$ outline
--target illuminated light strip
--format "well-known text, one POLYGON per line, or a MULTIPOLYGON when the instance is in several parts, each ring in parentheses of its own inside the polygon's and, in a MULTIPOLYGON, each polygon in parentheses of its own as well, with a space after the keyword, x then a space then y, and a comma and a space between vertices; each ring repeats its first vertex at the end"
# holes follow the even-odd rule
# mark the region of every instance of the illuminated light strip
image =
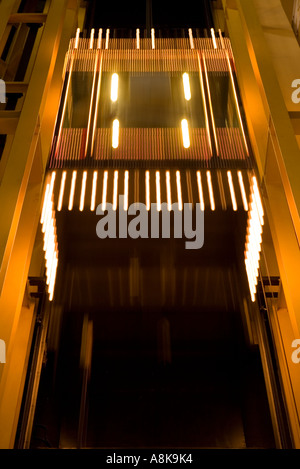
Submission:
POLYGON ((260 256, 262 240, 263 222, 263 208, 255 176, 253 176, 251 180, 250 195, 247 228, 247 232, 245 246, 245 260, 246 270, 251 298, 253 302, 255 301, 256 287, 258 283, 259 267, 260 256))
POLYGON ((188 29, 189 35, 190 45, 191 49, 194 49, 194 42, 193 38, 192 29, 190 28, 188 29))
POLYGON ((114 119, 113 124, 112 141, 112 146, 113 148, 117 148, 119 144, 119 123, 118 119, 114 119))
POLYGON ((79 210, 82 211, 83 211, 84 207, 85 195, 86 187, 87 171, 84 171, 82 177, 81 191, 80 200, 79 210))
POLYGON ((61 180, 59 196, 57 210, 60 211, 61 211, 63 202, 64 191, 65 187, 66 175, 66 171, 63 171, 61 180))
POLYGON ((76 33, 74 48, 74 49, 78 49, 79 38, 80 32, 80 28, 77 28, 76 33))
POLYGON ((118 78, 119 78, 117 73, 113 73, 111 80, 111 101, 116 102, 118 98, 118 78))
POLYGON ((113 190, 113 207, 112 207, 114 211, 117 209, 117 204, 118 186, 118 172, 116 169, 114 172, 113 190))
POLYGON ((140 49, 140 31, 138 27, 136 30, 136 48, 139 49, 140 49))
POLYGON ((188 123, 187 119, 182 119, 181 124, 182 132, 183 144, 184 148, 189 148, 190 146, 189 131, 188 127, 188 123))
POLYGON ((108 49, 109 40, 110 30, 108 29, 106 29, 106 36, 105 49, 108 49))
POLYGON ((151 206, 150 201, 150 175, 149 171, 146 171, 145 174, 145 180, 146 198, 146 208, 149 212, 151 206))
POLYGON ((203 212, 205 210, 205 206, 203 194, 203 190, 202 186, 201 175, 200 171, 197 171, 197 178, 198 190, 200 203, 200 207, 203 212))
POLYGON ((217 155, 219 155, 219 150, 216 132, 214 117, 213 108, 211 98, 209 83, 206 64, 204 53, 202 54, 203 58, 204 68, 206 81, 208 93, 209 101, 209 105, 212 119, 212 123, 214 136, 216 148, 217 155))
POLYGON ((231 81, 235 99, 236 107, 238 114, 240 124, 243 136, 243 138, 247 154, 248 156, 249 154, 249 152, 245 134, 244 128, 241 115, 239 106, 238 101, 236 89, 234 81, 234 79, 231 64, 227 50, 225 52, 229 70, 231 81))
POLYGON ((94 35, 94 29, 92 29, 91 32, 89 47, 89 49, 93 49, 94 35))
POLYGON ((214 28, 211 28, 211 34, 213 43, 214 49, 217 49, 217 45, 216 40, 214 28))
POLYGON ((244 210, 247 211, 248 211, 248 205, 245 188, 244 186, 243 177, 241 171, 238 171, 238 176, 241 193, 243 202, 244 210))
POLYGON ((210 171, 207 171, 207 180, 209 192, 210 204, 212 212, 213 211, 215 210, 215 205, 213 191, 212 183, 211 179, 211 175, 210 171))
POLYGON ((40 220, 41 224, 44 224, 45 214, 46 214, 46 210, 48 199, 48 195, 50 187, 50 183, 47 183, 45 191, 43 205, 42 209, 41 218, 40 220))
POLYGON ((75 169, 72 174, 71 186, 69 198, 68 210, 71 211, 73 207, 74 198, 75 188, 76 182, 77 172, 75 169))
POLYGON ((128 204, 129 186, 129 172, 130 171, 126 170, 124 176, 124 210, 127 211, 128 209, 128 204))
POLYGON ((103 185, 102 202, 102 210, 105 211, 106 207, 107 188, 108 175, 108 171, 105 171, 103 177, 103 185))
POLYGON ((233 208, 234 212, 235 211, 237 210, 237 206, 235 194, 234 188, 233 184, 231 171, 227 171, 227 174, 230 191, 233 208))
POLYGON ((181 181, 180 172, 178 169, 176 172, 176 177, 177 191, 178 207, 181 212, 183 208, 182 196, 181 185, 181 181))
MULTIPOLYGON (((101 56, 99 69, 98 84, 97 82, 96 101, 96 105, 94 115, 93 130, 92 134, 91 151, 91 155, 93 155, 95 135, 98 114, 98 112, 99 97, 100 89, 101 78, 102 68, 102 54, 101 56)), ((100 53, 100 49, 99 51, 96 53, 100 53)))
POLYGON ((152 49, 155 49, 155 29, 153 28, 151 28, 151 35, 152 49))
POLYGON ((211 156, 212 154, 212 147, 210 131, 208 117, 207 106, 205 94, 204 87, 203 79, 201 69, 201 64, 199 54, 198 52, 198 58, 199 74, 201 89, 203 104, 205 115, 206 128, 207 134, 210 150, 211 156))
POLYGON ((225 49, 225 45, 221 29, 219 29, 218 32, 219 32, 219 36, 221 43, 222 49, 225 49))
POLYGON ((168 210, 171 211, 172 207, 171 193, 170 176, 170 171, 166 171, 166 180, 167 196, 167 200, 168 210))
POLYGON ((184 91, 185 98, 188 102, 191 98, 191 93, 190 86, 189 77, 188 73, 184 73, 182 76, 183 80, 183 83, 184 91))
POLYGON ((102 39, 102 28, 100 28, 98 33, 97 48, 97 49, 101 49, 102 39))
POLYGON ((98 172, 96 171, 94 171, 93 175, 92 190, 91 199, 90 210, 93 211, 95 210, 95 204, 96 196, 97 184, 98 172))
MULTIPOLYGON (((97 54, 95 60, 93 78, 92 89, 90 101, 89 112, 87 130, 87 136, 85 146, 85 158, 87 154, 88 145, 89 143, 90 123, 91 125, 92 110, 94 98, 94 94, 95 88, 96 78, 98 62, 99 55, 97 54)), ((97 98, 98 100, 98 95, 97 98)))
POLYGON ((56 253, 53 263, 53 266, 51 270, 51 277, 49 287, 49 291, 48 289, 49 295, 49 301, 51 301, 53 300, 54 292, 54 288, 55 284, 57 267, 58 263, 58 258, 56 253))
POLYGON ((42 230, 44 233, 45 225, 45 221, 47 214, 49 203, 51 203, 54 185, 56 174, 55 170, 54 172, 53 170, 51 177, 50 184, 47 184, 46 188, 45 193, 41 218, 41 224, 43 225, 42 230))
POLYGON ((159 171, 156 171, 156 197, 157 211, 161 211, 161 199, 160 182, 160 175, 159 171))

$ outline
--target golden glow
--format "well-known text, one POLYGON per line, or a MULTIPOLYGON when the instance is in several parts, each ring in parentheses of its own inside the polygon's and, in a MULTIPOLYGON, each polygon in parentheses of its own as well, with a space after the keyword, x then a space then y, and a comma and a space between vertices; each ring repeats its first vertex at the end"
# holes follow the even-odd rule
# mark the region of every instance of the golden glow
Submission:
POLYGON ((200 171, 197 171, 197 176, 198 190, 200 203, 200 207, 203 212, 205 208, 204 200, 203 191, 202 185, 201 176, 201 175, 200 171))
POLYGON ((119 144, 119 121, 118 119, 114 119, 113 124, 112 141, 112 146, 113 148, 117 148, 119 144))
POLYGON ((128 209, 128 205, 129 187, 129 172, 130 171, 126 170, 124 176, 124 210, 127 211, 128 209))
POLYGON ((178 207, 181 212, 183 208, 182 196, 181 185, 180 171, 177 170, 176 173, 176 179, 177 191, 178 207))
POLYGON ((152 49, 155 49, 155 32, 154 28, 151 28, 151 37, 152 45, 152 49))
POLYGON ((77 172, 75 169, 72 174, 71 186, 69 198, 68 210, 71 211, 73 207, 74 198, 75 188, 76 182, 77 172))
POLYGON ((211 114, 212 122, 214 137, 215 142, 216 150, 217 155, 219 155, 219 150, 216 132, 214 117, 213 108, 211 99, 210 88, 209 83, 205 57, 203 53, 203 59, 205 75, 207 88, 208 92, 209 104, 211 114))
POLYGON ((245 188, 244 186, 243 177, 241 171, 238 171, 238 176, 241 193, 243 202, 244 210, 247 211, 248 211, 248 205, 245 188))
POLYGON ((95 210, 95 204, 96 196, 97 184, 98 172, 96 171, 94 171, 93 176, 92 189, 91 200, 90 209, 91 211, 95 210))
POLYGON ((97 49, 101 49, 102 37, 102 28, 99 29, 97 44, 97 49))
POLYGON ((59 196, 57 210, 60 211, 61 211, 63 202, 63 198, 65 186, 66 176, 66 171, 63 171, 61 180, 59 196))
POLYGON ((219 36, 222 48, 223 49, 225 49, 224 39, 223 38, 221 29, 219 29, 218 32, 219 32, 219 36))
POLYGON ((93 48, 94 36, 94 29, 92 29, 91 32, 90 40, 89 45, 89 49, 92 49, 93 48))
POLYGON ((85 196, 86 184, 87 175, 87 171, 84 171, 82 177, 81 191, 80 200, 79 210, 82 211, 83 211, 84 207, 85 196))
POLYGON ((140 47, 140 31, 137 27, 136 32, 136 48, 139 49, 140 47))
POLYGON ((181 124, 182 133, 183 143, 184 148, 189 148, 190 146, 189 132, 188 123, 187 119, 182 119, 181 124))
POLYGON ((105 171, 103 177, 103 185, 102 202, 102 210, 105 211, 106 207, 107 188, 108 175, 108 171, 105 171))
POLYGON ((212 212, 213 211, 215 210, 215 206, 213 190, 211 178, 211 174, 210 171, 207 171, 207 180, 209 192, 210 204, 212 212))
POLYGON ((76 36, 75 41, 74 49, 77 49, 78 48, 79 38, 80 32, 80 28, 77 28, 76 32, 76 36))
POLYGON ((198 56, 199 76, 201 88, 201 92, 202 96, 203 104, 205 115, 206 128, 207 134, 210 150, 211 156, 212 154, 212 146, 210 132, 208 117, 207 106, 204 88, 204 84, 201 69, 201 64, 199 54, 198 52, 197 56, 198 56))
POLYGON ((166 171, 166 181, 167 197, 167 201, 168 209, 170 212, 172 207, 171 193, 170 176, 170 172, 168 171, 166 171))
POLYGON ((51 177, 50 184, 47 184, 44 197, 43 207, 41 217, 42 231, 43 233, 45 230, 45 223, 47 216, 47 211, 49 207, 49 204, 51 204, 54 185, 56 174, 55 170, 54 172, 53 170, 51 177))
POLYGON ((235 211, 237 210, 237 206, 235 194, 234 188, 233 184, 231 171, 227 171, 227 174, 230 191, 233 208, 234 212, 235 211))
POLYGON ((158 171, 156 171, 156 196, 157 210, 160 211, 161 211, 161 199, 160 182, 160 172, 158 171))
POLYGON ((211 28, 211 34, 213 43, 214 49, 217 49, 217 45, 216 41, 215 32, 213 28, 211 28))
POLYGON ((106 31, 106 36, 105 49, 108 49, 109 39, 110 31, 108 28, 106 31))
POLYGON ((54 290, 56 275, 57 267, 58 263, 58 259, 56 253, 54 258, 53 265, 53 266, 51 270, 51 277, 49 285, 49 291, 48 289, 49 295, 49 300, 52 301, 53 299, 54 294, 54 290))
POLYGON ((150 175, 149 171, 146 171, 145 174, 145 181, 146 199, 146 208, 149 212, 150 208, 150 175))
POLYGON ((113 73, 111 81, 111 100, 114 102, 116 102, 118 98, 118 80, 119 78, 117 73, 113 73))
POLYGON ((118 187, 118 172, 116 169, 114 172, 113 193, 113 210, 115 210, 117 209, 117 205, 118 187))
POLYGON ((41 224, 44 224, 45 217, 46 211, 48 200, 48 195, 50 187, 50 183, 47 183, 45 190, 44 197, 43 205, 42 209, 41 218, 40 220, 41 224))
POLYGON ((194 42, 193 37, 192 30, 190 27, 188 31, 189 32, 189 36, 190 44, 191 49, 194 49, 194 42))
POLYGON ((231 80, 232 86, 233 91, 236 105, 236 109, 238 114, 240 125, 243 136, 244 143, 246 150, 248 156, 249 154, 248 146, 247 144, 246 137, 243 124, 239 106, 236 89, 233 76, 232 69, 229 57, 227 50, 226 51, 226 57, 231 80))
POLYGON ((253 176, 251 180, 250 195, 248 216, 247 229, 247 233, 245 245, 245 260, 246 270, 251 298, 252 301, 255 301, 256 287, 258 282, 259 266, 261 248, 262 238, 262 229, 264 223, 263 216, 263 208, 255 176, 253 176))
POLYGON ((183 79, 183 83, 185 99, 188 101, 191 99, 191 93, 190 86, 189 77, 188 73, 184 73, 182 77, 183 79))
MULTIPOLYGON (((96 104, 94 114, 93 130, 92 134, 91 151, 91 155, 93 155, 94 144, 95 136, 96 125, 97 121, 98 111, 99 95, 100 91, 101 75, 102 71, 102 55, 101 55, 98 79, 96 95, 96 104)), ((97 55, 97 59, 99 57, 98 53, 97 55)))

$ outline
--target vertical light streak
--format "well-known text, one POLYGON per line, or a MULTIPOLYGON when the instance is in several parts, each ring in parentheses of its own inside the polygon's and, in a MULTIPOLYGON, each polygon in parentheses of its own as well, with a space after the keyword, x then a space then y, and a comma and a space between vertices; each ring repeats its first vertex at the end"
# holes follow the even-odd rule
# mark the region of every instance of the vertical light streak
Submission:
POLYGON ((80 28, 77 28, 76 33, 75 42, 74 49, 78 49, 79 39, 80 32, 80 28))
POLYGON ((210 171, 207 171, 207 180, 209 192, 210 204, 212 212, 213 211, 215 210, 215 206, 213 190, 211 178, 211 175, 210 171))
POLYGON ((129 187, 129 172, 130 171, 126 170, 124 176, 124 210, 127 211, 128 209, 128 205, 129 187))
POLYGON ((97 48, 97 49, 101 49, 102 41, 102 28, 100 28, 98 33, 97 48))
POLYGON ((54 288, 55 284, 57 267, 58 263, 58 258, 56 254, 53 262, 53 266, 51 270, 51 277, 49 287, 49 301, 51 301, 53 300, 54 292, 54 288))
MULTIPOLYGON (((91 155, 93 155, 93 153, 95 137, 96 126, 98 114, 98 110, 99 98, 100 88, 102 69, 102 54, 100 60, 100 64, 98 67, 98 79, 96 95, 96 104, 94 114, 93 129, 92 133, 91 150, 91 155)), ((100 51, 100 47, 97 52, 97 56, 99 57, 100 51)), ((98 58, 98 62, 99 64, 99 60, 98 58)))
POLYGON ((65 187, 66 175, 66 171, 63 171, 61 180, 59 196, 57 210, 60 211, 61 211, 63 202, 64 191, 65 187))
MULTIPOLYGON (((87 136, 85 146, 85 156, 86 158, 89 142, 90 126, 91 124, 92 112, 94 97, 96 78, 98 66, 99 52, 97 51, 95 58, 95 60, 93 78, 92 88, 90 101, 89 112, 87 130, 87 136)), ((97 91, 97 100, 98 98, 98 89, 97 91)), ((92 141, 94 138, 94 131, 93 134, 92 141)), ((94 118, 95 120, 95 115, 94 118)))
POLYGON ((232 177, 231 171, 227 171, 227 174, 230 191, 233 208, 234 212, 235 211, 237 210, 237 206, 235 194, 232 177))
POLYGON ((113 148, 117 148, 119 144, 119 121, 118 119, 114 119, 113 124, 112 141, 112 146, 113 148))
POLYGON ((50 183, 46 186, 45 194, 44 199, 41 217, 41 223, 43 226, 43 230, 44 228, 44 224, 49 203, 51 203, 54 185, 56 174, 56 173, 54 170, 51 175, 50 183))
POLYGON ((89 45, 89 49, 93 49, 94 35, 94 29, 92 29, 91 32, 90 40, 89 45))
POLYGON ((216 40, 214 28, 211 28, 211 34, 213 43, 214 49, 217 49, 217 45, 216 40))
POLYGON ((155 49, 155 32, 154 28, 151 28, 151 37, 152 49, 155 49))
POLYGON ((85 195, 86 187, 87 171, 84 171, 82 177, 81 191, 80 200, 79 210, 82 211, 83 211, 84 207, 85 195))
POLYGON ((161 211, 161 199, 160 182, 160 172, 158 171, 156 171, 156 197, 157 211, 161 211))
POLYGON ((204 54, 202 54, 203 58, 204 69, 206 81, 207 88, 208 92, 209 104, 211 114, 212 122, 214 137, 215 142, 216 150, 217 155, 219 155, 219 150, 216 132, 214 117, 213 108, 211 98, 210 88, 209 83, 207 71, 206 63, 204 54))
POLYGON ((189 77, 188 73, 184 73, 182 76, 183 82, 184 92, 185 98, 188 102, 191 98, 191 93, 190 86, 189 77))
POLYGON ((109 171, 105 171, 103 177, 103 184, 102 201, 102 210, 105 211, 106 207, 107 190, 108 172, 109 171))
POLYGON ((172 207, 171 192, 170 175, 170 171, 166 171, 166 181, 167 197, 167 201, 168 209, 170 212, 172 207))
POLYGON ((257 180, 255 176, 253 176, 252 179, 253 189, 255 201, 258 209, 258 212, 261 225, 265 224, 264 223, 264 212, 258 188, 257 180))
POLYGON ((114 211, 117 209, 117 205, 118 187, 118 172, 116 169, 114 172, 113 190, 113 207, 112 207, 114 211))
POLYGON ((46 211, 48 200, 48 195, 50 187, 50 183, 47 183, 45 190, 44 197, 43 205, 41 215, 40 223, 43 225, 44 223, 46 211))
POLYGON ((97 184, 98 172, 96 171, 94 171, 93 174, 92 190, 91 199, 90 210, 93 211, 95 210, 95 204, 96 196, 97 184))
POLYGON ((244 210, 247 211, 248 211, 248 205, 245 188, 244 186, 243 177, 241 171, 238 171, 238 176, 241 193, 243 202, 244 210))
POLYGON ((219 36, 221 43, 222 49, 225 49, 225 46, 223 37, 221 29, 219 29, 218 32, 219 32, 219 36))
POLYGON ((73 207, 74 198, 75 188, 76 182, 77 172, 75 169, 72 174, 71 186, 70 191, 69 199, 68 210, 71 211, 73 207))
POLYGON ((201 175, 200 171, 197 171, 197 178, 198 190, 200 203, 200 207, 203 212, 205 209, 204 199, 203 192, 201 177, 201 175))
POLYGON ((150 174, 148 170, 145 173, 145 181, 146 199, 146 208, 149 212, 150 208, 150 174))
POLYGON ((119 78, 117 73, 113 73, 111 80, 111 101, 116 102, 118 98, 118 78, 119 78))
POLYGON ((234 79, 231 64, 227 50, 226 51, 226 57, 228 65, 232 87, 234 95, 236 107, 239 119, 241 129, 243 137, 244 143, 246 150, 248 156, 249 154, 248 146, 247 144, 246 137, 243 124, 239 106, 238 101, 236 89, 234 81, 234 79))
POLYGON ((200 57, 198 52, 197 56, 198 56, 199 76, 201 88, 201 92, 202 96, 204 110, 205 116, 206 128, 207 134, 210 150, 211 156, 212 154, 212 147, 210 131, 209 126, 208 116, 206 99, 205 95, 204 84, 202 75, 200 57))
POLYGON ((136 30, 136 48, 139 49, 140 49, 140 31, 138 27, 136 30))
POLYGON ((182 196, 181 185, 181 181, 180 172, 178 169, 176 172, 176 177, 177 193, 178 207, 181 212, 183 208, 182 196))
POLYGON ((194 42, 193 38, 192 29, 190 28, 188 29, 189 35, 190 45, 191 49, 194 49, 194 42))
POLYGON ((108 29, 106 29, 106 36, 105 49, 108 49, 109 41, 110 30, 108 29))
POLYGON ((182 119, 181 124, 182 132, 183 144, 184 148, 189 148, 190 146, 189 132, 187 119, 182 119))

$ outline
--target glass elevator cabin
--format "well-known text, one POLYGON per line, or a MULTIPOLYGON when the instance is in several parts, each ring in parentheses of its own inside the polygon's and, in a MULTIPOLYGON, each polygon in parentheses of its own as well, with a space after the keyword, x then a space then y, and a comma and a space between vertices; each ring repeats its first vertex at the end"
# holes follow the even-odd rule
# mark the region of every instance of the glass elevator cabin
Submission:
POLYGON ((210 38, 195 37, 191 28, 183 38, 156 38, 153 29, 150 38, 141 38, 138 29, 135 38, 125 39, 110 38, 109 30, 92 31, 89 38, 82 38, 79 31, 70 44, 65 61, 63 90, 46 174, 39 240, 45 255, 44 295, 41 304, 41 320, 47 324, 46 349, 34 402, 34 415, 29 419, 28 396, 32 396, 33 385, 29 376, 18 431, 19 445, 36 448, 275 448, 277 417, 270 410, 271 397, 265 382, 267 357, 263 356, 259 344, 267 334, 267 325, 252 311, 263 311, 259 259, 265 222, 251 149, 236 80, 234 60, 229 39, 213 31, 210 38), (186 249, 186 241, 191 233, 200 237, 200 230, 205 240, 197 249, 186 249), (175 210, 182 218, 182 236, 175 236, 175 210), (159 231, 152 237, 155 220, 159 220, 159 231), (162 231, 164 216, 171 233, 162 231), (192 220, 189 232, 184 219, 192 220), (196 223, 197 214, 202 214, 201 223, 196 223))

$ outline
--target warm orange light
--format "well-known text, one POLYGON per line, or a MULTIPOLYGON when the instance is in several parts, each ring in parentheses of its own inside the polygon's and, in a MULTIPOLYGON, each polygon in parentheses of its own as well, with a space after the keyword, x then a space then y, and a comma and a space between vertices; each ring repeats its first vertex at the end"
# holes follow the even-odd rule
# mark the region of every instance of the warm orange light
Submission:
POLYGON ((188 31, 189 35, 190 45, 191 49, 194 49, 194 42, 193 37, 192 30, 190 27, 188 31))
POLYGON ((183 144, 184 148, 188 148, 190 147, 190 143, 189 132, 188 123, 187 119, 182 119, 181 124, 182 132, 183 144))
POLYGON ((108 49, 109 41, 110 30, 108 29, 106 29, 106 36, 105 49, 108 49))
POLYGON ((145 174, 145 181, 146 199, 146 208, 149 212, 150 208, 150 175, 149 171, 146 171, 145 174))
POLYGON ((89 45, 89 49, 92 49, 93 48, 94 36, 94 29, 92 29, 91 32, 90 40, 89 45))
POLYGON ((217 49, 217 45, 216 41, 215 32, 213 28, 211 28, 211 34, 213 43, 214 49, 217 49))
POLYGON ((77 49, 78 48, 79 38, 80 32, 80 28, 77 28, 76 32, 76 36, 75 41, 74 49, 77 49))
POLYGON ((128 206, 129 188, 129 172, 130 171, 126 170, 124 176, 124 210, 126 211, 128 210, 128 206))
POLYGON ((116 169, 114 172, 113 190, 113 210, 116 210, 117 208, 117 204, 118 186, 118 172, 116 169))
POLYGON ((206 129, 209 146, 211 155, 212 155, 212 147, 210 131, 208 117, 207 105, 206 100, 205 94, 204 85, 201 68, 201 64, 200 60, 199 53, 197 55, 198 59, 199 73, 199 77, 201 88, 201 93, 203 102, 203 106, 205 115, 206 129))
POLYGON ((117 73, 113 73, 111 80, 111 100, 112 102, 116 102, 118 98, 118 80, 119 78, 117 73))
POLYGON ((161 199, 160 182, 160 175, 159 171, 156 171, 156 196, 157 210, 160 211, 161 211, 161 199))
POLYGON ((155 32, 154 28, 151 28, 151 35, 152 49, 155 49, 155 32))
POLYGON ((233 208, 234 212, 235 211, 237 210, 237 206, 235 194, 232 177, 231 171, 227 171, 227 174, 230 191, 233 208))
POLYGON ((181 182, 180 171, 177 170, 176 173, 176 179, 177 191, 178 207, 181 212, 183 208, 182 195, 181 186, 181 182))
POLYGON ((102 202, 102 210, 105 211, 106 207, 107 188, 108 172, 109 171, 105 171, 103 177, 103 185, 102 202))
POLYGON ((213 190, 211 178, 211 174, 210 171, 207 171, 207 180, 209 192, 210 204, 212 212, 213 211, 215 210, 215 206, 213 190))
POLYGON ((166 180, 167 198, 167 202, 168 210, 171 211, 172 206, 171 193, 170 176, 170 172, 168 171, 166 171, 166 180))
POLYGON ((217 155, 219 155, 219 148, 217 139, 215 123, 213 109, 211 98, 210 88, 209 83, 207 70, 205 58, 204 54, 202 54, 203 56, 203 60, 205 75, 206 83, 208 92, 209 104, 211 114, 212 122, 214 137, 215 142, 216 150, 217 155))
POLYGON ((74 198, 75 188, 76 182, 77 172, 75 169, 72 174, 71 186, 69 198, 68 210, 71 211, 73 207, 74 198))
POLYGON ((65 187, 66 175, 66 171, 63 171, 61 180, 59 196, 57 210, 60 211, 61 211, 63 202, 64 191, 65 187))
POLYGON ((241 171, 238 171, 238 176, 241 193, 243 202, 244 210, 247 211, 248 211, 248 205, 246 193, 244 185, 243 178, 241 171))
POLYGON ((197 171, 197 178, 198 190, 200 203, 200 207, 203 212, 205 209, 204 199, 203 194, 203 190, 202 186, 201 175, 200 171, 197 171))
POLYGON ((83 211, 84 207, 85 195, 86 187, 87 171, 84 171, 82 177, 81 191, 80 200, 79 210, 82 211, 83 211))
POLYGON ((136 48, 139 49, 140 47, 140 31, 137 27, 136 32, 136 48))
POLYGON ((93 175, 92 190, 91 199, 90 210, 93 211, 95 210, 95 204, 96 196, 97 184, 98 172, 96 171, 94 171, 93 175))
POLYGON ((97 49, 101 49, 102 39, 102 28, 100 28, 98 33, 97 48, 97 49))
POLYGON ((118 119, 114 119, 113 123, 112 138, 112 146, 113 148, 117 148, 119 144, 119 121, 118 119))
POLYGON ((185 98, 188 102, 191 98, 191 93, 189 77, 188 73, 183 73, 182 77, 183 81, 183 85, 185 98))

